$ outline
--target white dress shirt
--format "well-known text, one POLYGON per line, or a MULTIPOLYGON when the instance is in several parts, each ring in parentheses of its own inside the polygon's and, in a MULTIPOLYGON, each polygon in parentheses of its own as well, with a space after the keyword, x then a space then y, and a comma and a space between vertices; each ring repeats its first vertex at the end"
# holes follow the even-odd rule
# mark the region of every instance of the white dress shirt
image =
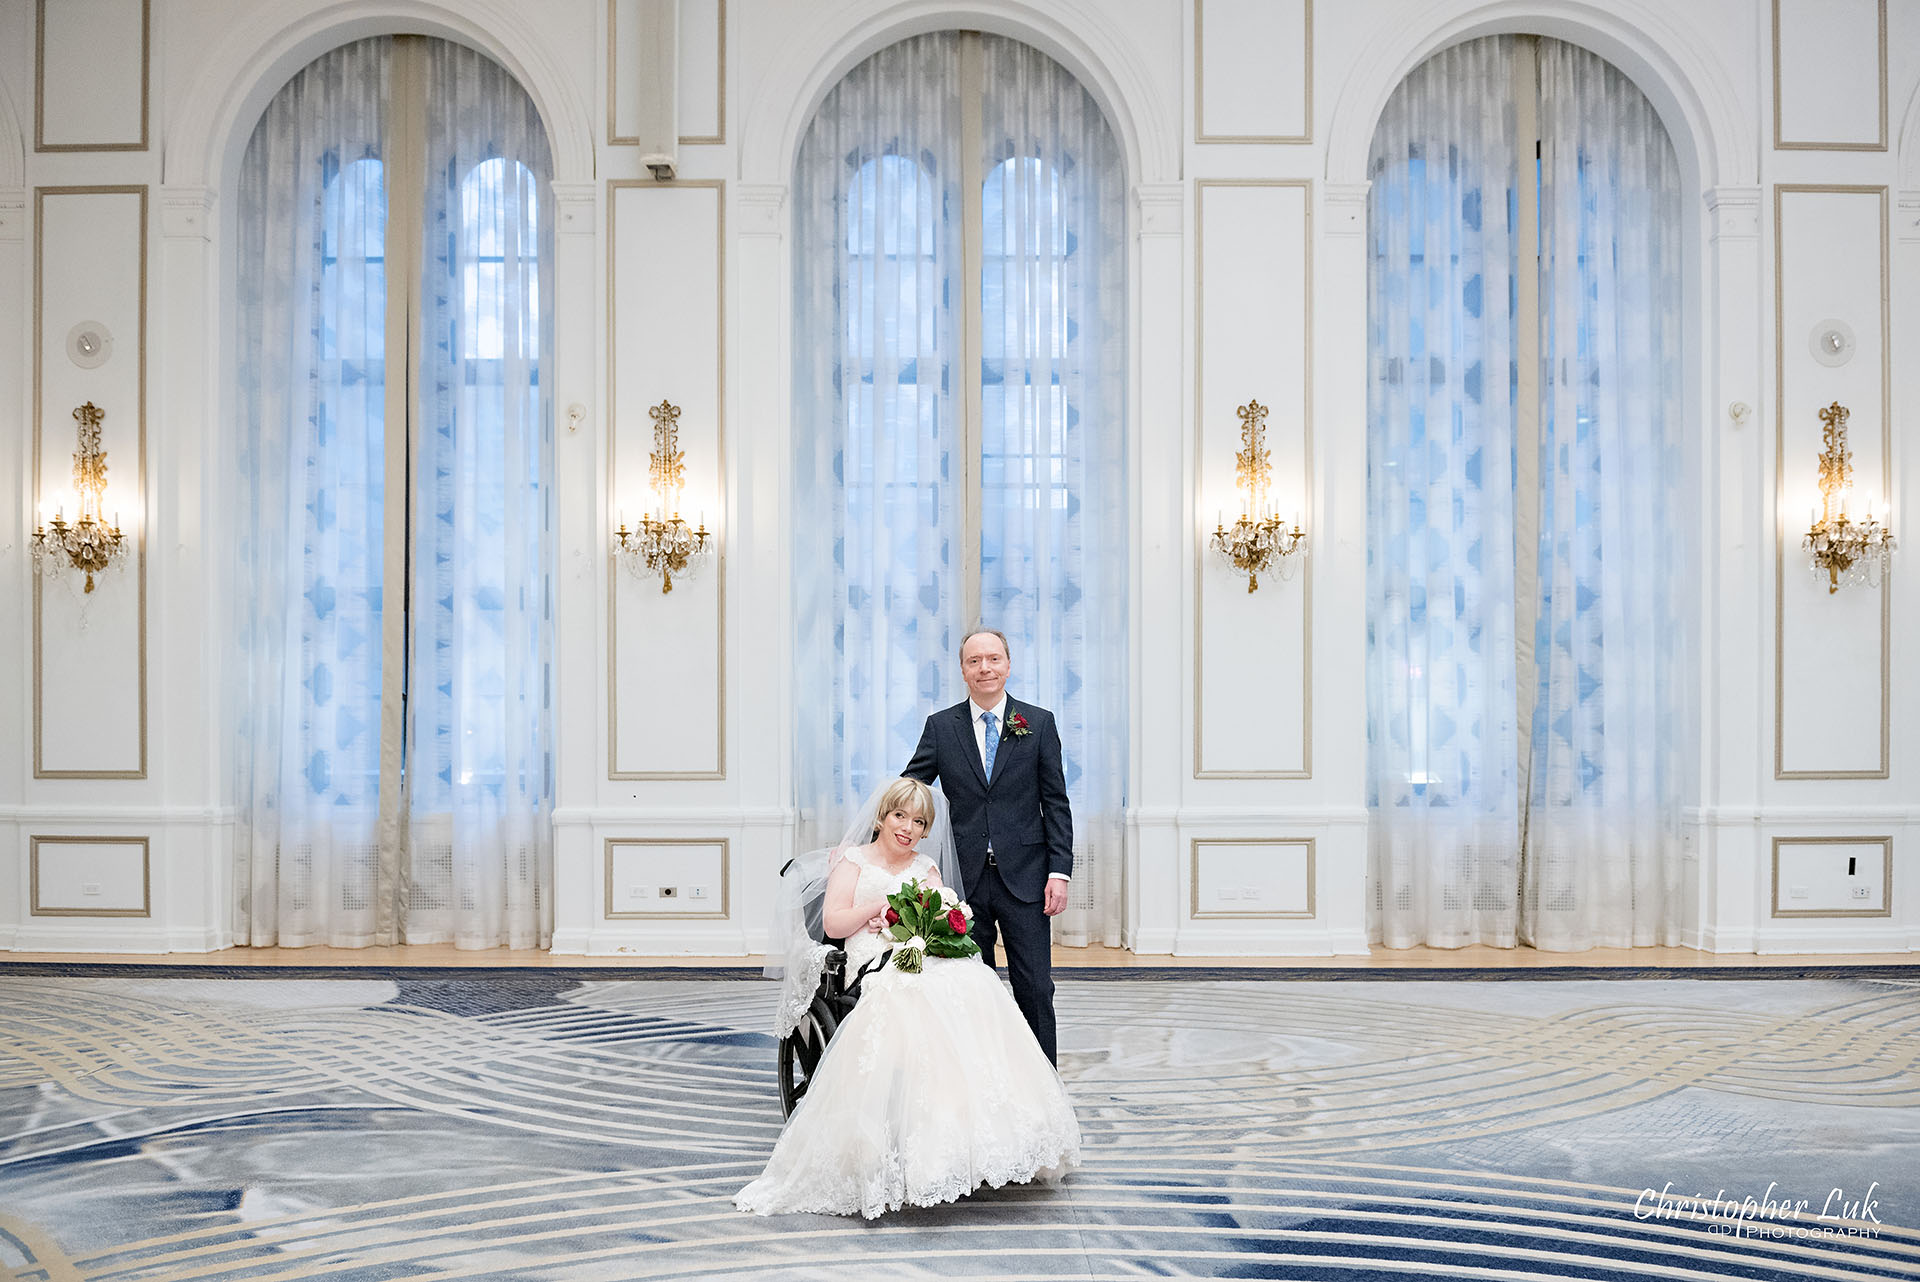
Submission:
MULTIPOLYGON (((983 708, 975 702, 970 702, 974 710, 972 716, 974 736, 984 771, 986 748, 986 715, 991 712, 997 730, 1003 737, 1006 733, 1006 710, 1008 699, 1003 692, 998 702, 990 708, 983 708)), ((1071 882, 1070 876, 1060 873, 1050 873, 1048 878, 1071 882)), ((1005 744, 996 749, 996 766, 999 752, 1004 750, 1005 744)))

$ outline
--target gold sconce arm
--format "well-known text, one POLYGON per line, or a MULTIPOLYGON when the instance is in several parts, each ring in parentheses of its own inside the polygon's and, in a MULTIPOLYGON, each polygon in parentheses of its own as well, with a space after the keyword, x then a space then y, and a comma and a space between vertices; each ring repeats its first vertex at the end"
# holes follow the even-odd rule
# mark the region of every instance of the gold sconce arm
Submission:
POLYGON ((1890 527, 1890 515, 1886 521, 1876 519, 1869 498, 1864 520, 1854 520, 1848 512, 1848 494, 1852 487, 1853 472, 1847 440, 1848 410, 1836 401, 1818 413, 1823 425, 1823 450, 1819 458, 1819 484, 1822 500, 1801 543, 1810 556, 1810 569, 1829 578, 1829 595, 1836 593, 1843 582, 1877 586, 1891 570, 1891 557, 1897 545, 1890 527))
POLYGON ((648 411, 654 422, 654 448, 650 454, 649 483, 659 502, 655 513, 642 515, 636 527, 629 527, 623 516, 614 534, 612 554, 633 573, 660 574, 663 594, 672 592, 676 573, 685 578, 710 552, 716 536, 705 527, 703 516, 697 528, 680 517, 679 502, 685 483, 684 453, 678 445, 678 423, 682 411, 665 399, 648 411))
POLYGON ((101 424, 105 413, 89 401, 72 412, 78 429, 79 449, 74 454, 73 478, 79 507, 73 522, 66 521, 63 507, 57 508, 53 517, 36 525, 32 540, 32 557, 37 572, 52 578, 70 569, 85 574, 84 593, 95 591, 96 577, 122 563, 131 547, 116 518, 110 524, 103 515, 107 476, 106 452, 102 447, 101 424))

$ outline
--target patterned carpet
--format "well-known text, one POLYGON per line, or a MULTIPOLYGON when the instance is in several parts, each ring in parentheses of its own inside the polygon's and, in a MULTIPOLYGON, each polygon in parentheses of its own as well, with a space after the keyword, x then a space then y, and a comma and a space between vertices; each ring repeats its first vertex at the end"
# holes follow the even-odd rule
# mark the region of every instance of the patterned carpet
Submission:
POLYGON ((1086 1133, 1088 1164, 1059 1188, 1014 1187, 872 1223, 806 1216, 763 1219, 735 1213, 728 1197, 758 1171, 780 1128, 769 1027, 774 985, 753 980, 585 979, 549 972, 396 979, 97 977, 22 974, 0 967, 0 1277, 39 1282, 91 1279, 586 1279, 887 1276, 894 1278, 1675 1279, 1920 1278, 1920 978, 1884 977, 1694 981, 1368 982, 1189 979, 1064 980, 1060 990, 1062 1066, 1086 1133))

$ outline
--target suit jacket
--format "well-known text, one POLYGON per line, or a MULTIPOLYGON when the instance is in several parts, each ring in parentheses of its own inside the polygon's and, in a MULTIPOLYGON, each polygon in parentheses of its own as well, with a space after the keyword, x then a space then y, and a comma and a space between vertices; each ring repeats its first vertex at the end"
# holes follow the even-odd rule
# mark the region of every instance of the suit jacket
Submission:
POLYGON ((1020 901, 1040 902, 1050 873, 1072 874, 1072 823, 1063 772, 1061 744, 1051 712, 1008 697, 1005 712, 1009 724, 1016 713, 1025 721, 1028 733, 1016 736, 1003 724, 991 782, 986 777, 974 730, 975 709, 970 700, 928 716, 916 753, 902 773, 931 784, 937 779, 948 802, 962 875, 971 887, 984 875, 987 851, 990 845, 1004 883, 1020 901))

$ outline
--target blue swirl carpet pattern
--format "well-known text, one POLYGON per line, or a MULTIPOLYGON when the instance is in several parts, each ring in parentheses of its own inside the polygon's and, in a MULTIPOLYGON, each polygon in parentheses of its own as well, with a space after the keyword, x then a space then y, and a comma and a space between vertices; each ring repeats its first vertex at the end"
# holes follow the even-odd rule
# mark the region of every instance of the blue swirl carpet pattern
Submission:
POLYGON ((553 972, 387 979, 40 975, 0 969, 0 1277, 16 1282, 760 1278, 1125 1278, 1187 1276, 1293 1279, 1875 1279, 1920 1277, 1920 983, 1910 969, 1881 977, 1516 982, 1066 979, 1060 985, 1062 1068, 1086 1132, 1087 1165, 1057 1188, 1013 1187, 875 1221, 739 1215, 729 1196, 758 1172, 780 1129, 769 1027, 774 985, 755 980, 584 979, 553 972))

